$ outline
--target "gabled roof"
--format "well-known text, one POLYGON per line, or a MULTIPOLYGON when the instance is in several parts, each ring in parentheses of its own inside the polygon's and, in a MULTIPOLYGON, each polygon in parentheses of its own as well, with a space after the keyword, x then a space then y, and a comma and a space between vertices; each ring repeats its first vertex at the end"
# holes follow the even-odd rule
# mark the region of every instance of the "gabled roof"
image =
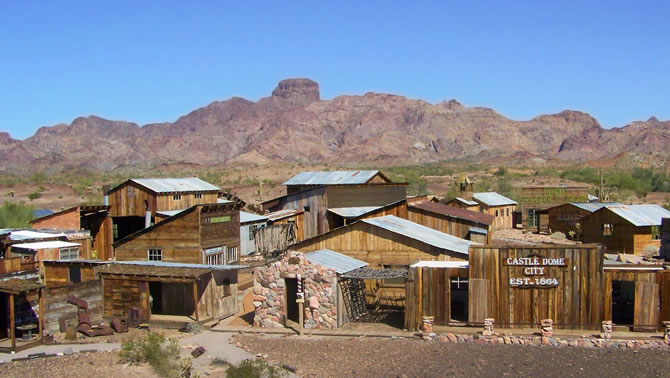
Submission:
POLYGON ((39 221, 42 221, 49 218, 58 216, 78 209, 80 212, 80 216, 84 216, 100 212, 107 212, 111 206, 108 205, 97 205, 93 206, 75 206, 55 212, 48 210, 51 212, 41 216, 30 221, 31 225, 39 221))
POLYGON ((480 245, 477 243, 456 237, 418 224, 392 215, 388 215, 380 217, 360 220, 363 222, 389 231, 398 234, 417 240, 435 247, 452 251, 468 255, 470 245, 480 245))
POLYGON ((407 206, 411 208, 416 208, 424 211, 469 221, 482 224, 490 225, 495 218, 491 215, 451 206, 439 203, 435 203, 430 201, 427 201, 407 206))
POLYGON ((635 226, 639 227, 644 226, 659 226, 662 222, 662 218, 670 218, 670 212, 659 205, 647 204, 641 205, 616 205, 604 206, 607 210, 611 211, 635 226))
POLYGON ((148 178, 130 179, 123 183, 111 189, 112 191, 124 185, 129 182, 133 182, 146 188, 156 193, 168 193, 191 192, 196 192, 219 191, 219 188, 196 177, 192 177, 190 178, 148 178))
POLYGON ((282 184, 285 185, 340 185, 365 184, 377 175, 380 175, 385 181, 390 182, 390 180, 377 170, 364 170, 360 171, 328 171, 302 172, 294 176, 282 184))
POLYGON ((608 203, 592 202, 590 203, 569 203, 569 204, 579 208, 581 209, 592 213, 606 206, 613 206, 622 205, 618 203, 608 203))
POLYGON ((240 223, 245 223, 260 222, 267 221, 269 217, 265 216, 259 215, 242 211, 240 211, 240 223))
POLYGON ((490 207, 495 206, 501 206, 516 205, 517 202, 506 197, 498 193, 494 192, 482 192, 473 194, 473 199, 490 207))
POLYGON ((368 263, 339 253, 328 249, 322 249, 314 252, 306 253, 305 256, 310 262, 329 268, 334 269, 338 274, 342 274, 367 266, 368 263))

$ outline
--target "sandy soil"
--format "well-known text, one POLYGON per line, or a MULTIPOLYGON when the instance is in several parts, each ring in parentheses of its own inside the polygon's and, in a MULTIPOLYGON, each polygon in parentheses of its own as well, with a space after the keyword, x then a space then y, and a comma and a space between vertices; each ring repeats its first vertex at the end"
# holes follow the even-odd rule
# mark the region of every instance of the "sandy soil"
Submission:
POLYGON ((267 354, 270 361, 291 365, 297 368, 299 376, 334 377, 410 377, 457 376, 461 377, 480 376, 547 376, 551 377, 584 376, 634 377, 667 376, 670 368, 670 352, 658 350, 641 350, 637 352, 626 350, 542 347, 536 346, 462 344, 431 343, 413 339, 351 338, 281 337, 246 335, 236 335, 235 339, 254 353, 267 354))

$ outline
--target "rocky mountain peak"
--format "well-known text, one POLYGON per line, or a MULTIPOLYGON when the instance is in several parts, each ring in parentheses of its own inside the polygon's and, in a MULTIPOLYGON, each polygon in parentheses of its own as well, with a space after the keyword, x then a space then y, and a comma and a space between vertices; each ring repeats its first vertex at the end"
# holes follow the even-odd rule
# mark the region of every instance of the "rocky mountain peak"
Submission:
POLYGON ((282 98, 294 104, 305 104, 321 100, 320 99, 319 86, 315 81, 305 78, 297 78, 293 79, 287 79, 280 81, 277 87, 272 91, 272 96, 282 98))

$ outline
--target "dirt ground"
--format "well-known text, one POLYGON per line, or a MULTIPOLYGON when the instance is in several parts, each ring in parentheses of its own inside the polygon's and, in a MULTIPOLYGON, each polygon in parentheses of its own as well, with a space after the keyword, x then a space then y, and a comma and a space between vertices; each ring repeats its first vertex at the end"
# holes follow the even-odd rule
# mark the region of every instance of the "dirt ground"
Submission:
POLYGON ((267 354, 270 361, 296 367, 298 376, 333 377, 416 377, 453 376, 463 377, 476 376, 547 376, 552 377, 585 376, 634 377, 667 376, 670 369, 670 352, 659 350, 641 350, 637 351, 604 349, 566 348, 508 345, 455 344, 426 342, 414 339, 366 338, 328 338, 287 336, 281 337, 249 335, 235 335, 235 342, 239 342, 251 352, 267 354))
POLYGON ((61 377, 76 378, 85 378, 94 377, 98 378, 127 377, 158 377, 148 364, 128 366, 119 362, 119 352, 98 352, 96 353, 76 353, 71 355, 40 358, 34 360, 10 362, 0 365, 0 377, 15 377, 19 378, 34 377, 42 377, 57 378, 61 377))
MULTIPOLYGON (((125 333, 116 334, 105 336, 88 337, 85 335, 78 332, 76 341, 69 341, 65 339, 65 333, 54 333, 54 344, 82 344, 105 343, 118 343, 128 339, 133 339, 146 336, 149 331, 145 329, 131 328, 125 333)), ((175 329, 159 328, 155 328, 150 330, 153 332, 157 332, 163 334, 166 338, 173 337, 181 338, 189 335, 189 333, 179 331, 175 329)))
POLYGON ((494 245, 497 241, 499 243, 519 241, 524 242, 542 244, 562 244, 573 245, 578 243, 573 241, 572 241, 567 238, 563 239, 554 239, 549 235, 526 232, 516 229, 505 229, 501 230, 496 230, 493 234, 494 245))

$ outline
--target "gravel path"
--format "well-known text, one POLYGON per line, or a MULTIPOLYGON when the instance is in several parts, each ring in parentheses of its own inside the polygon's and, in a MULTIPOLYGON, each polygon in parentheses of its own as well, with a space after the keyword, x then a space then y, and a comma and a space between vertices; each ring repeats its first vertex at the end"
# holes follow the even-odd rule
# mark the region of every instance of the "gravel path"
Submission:
POLYGON ((254 353, 268 354, 268 360, 295 366, 300 376, 332 377, 397 377, 405 375, 411 377, 457 376, 461 377, 472 376, 543 376, 555 377, 586 376, 631 377, 668 376, 670 369, 670 352, 659 350, 640 350, 636 352, 627 350, 541 347, 537 346, 430 343, 413 339, 366 338, 285 337, 246 335, 234 335, 234 341, 240 343, 254 353))

